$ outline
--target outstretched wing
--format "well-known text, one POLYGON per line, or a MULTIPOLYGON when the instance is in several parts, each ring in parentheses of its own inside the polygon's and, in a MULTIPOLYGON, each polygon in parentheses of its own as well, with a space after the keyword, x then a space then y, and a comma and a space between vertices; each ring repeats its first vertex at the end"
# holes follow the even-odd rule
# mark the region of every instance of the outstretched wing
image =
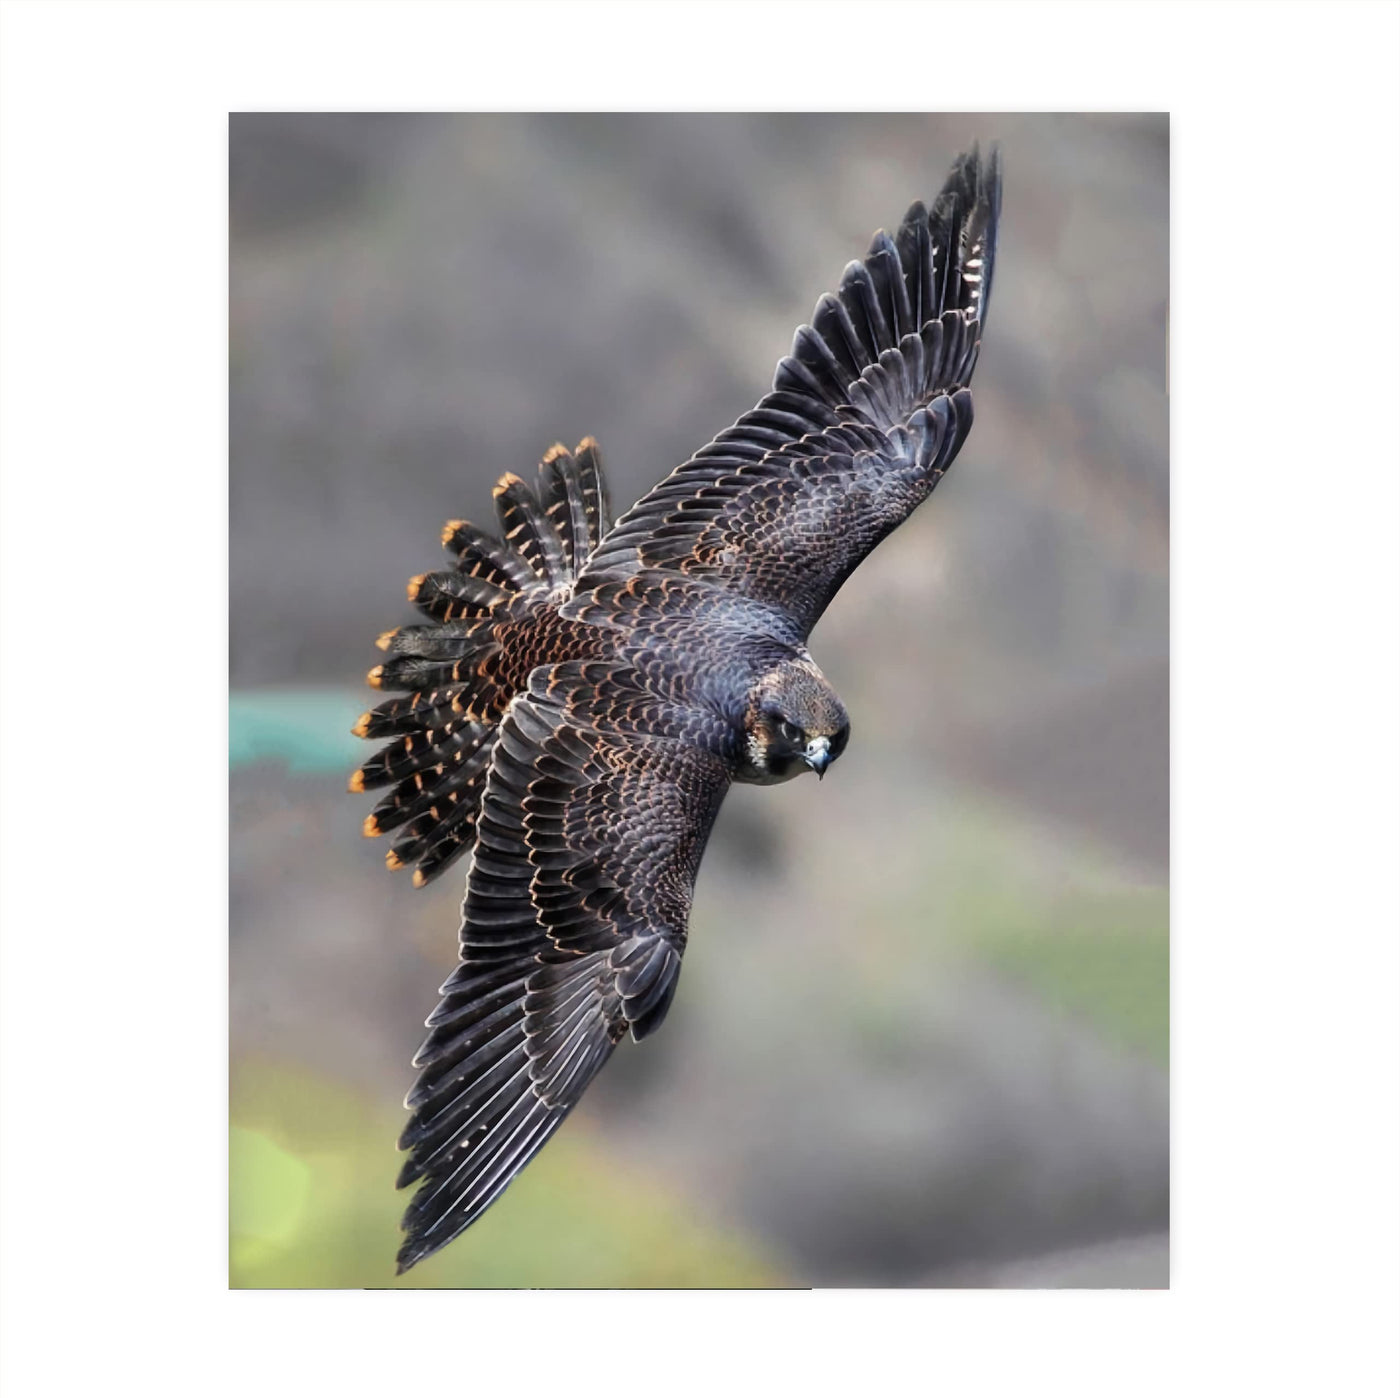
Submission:
POLYGON ((811 325, 798 329, 791 355, 779 362, 772 392, 626 513, 591 556, 577 590, 646 568, 665 568, 696 576, 786 610, 806 635, 856 565, 928 495, 952 462, 972 423, 971 381, 991 288, 1000 200, 1000 163, 995 149, 984 165, 975 149, 958 160, 931 211, 915 203, 894 238, 878 233, 864 261, 848 264, 837 294, 820 298, 811 325))
POLYGON ((730 778, 729 764, 710 746, 703 716, 669 710, 616 665, 574 663, 536 672, 528 693, 513 702, 500 727, 480 814, 461 931, 461 964, 443 987, 444 999, 429 1020, 430 1033, 415 1061, 422 1071, 407 1101, 414 1114, 399 1144, 411 1153, 398 1184, 423 1181, 405 1216, 400 1272, 445 1245, 478 1218, 553 1134, 626 1031, 640 1039, 659 1026, 675 992, 694 882, 704 846, 730 778))

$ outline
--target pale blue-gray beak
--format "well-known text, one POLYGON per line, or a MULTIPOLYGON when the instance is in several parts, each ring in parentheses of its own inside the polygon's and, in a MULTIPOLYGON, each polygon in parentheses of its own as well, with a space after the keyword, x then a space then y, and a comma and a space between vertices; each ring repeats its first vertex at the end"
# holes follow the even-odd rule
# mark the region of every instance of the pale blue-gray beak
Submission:
POLYGON ((816 772, 820 780, 832 760, 829 739, 825 737, 818 737, 809 742, 803 754, 804 760, 811 769, 816 772))

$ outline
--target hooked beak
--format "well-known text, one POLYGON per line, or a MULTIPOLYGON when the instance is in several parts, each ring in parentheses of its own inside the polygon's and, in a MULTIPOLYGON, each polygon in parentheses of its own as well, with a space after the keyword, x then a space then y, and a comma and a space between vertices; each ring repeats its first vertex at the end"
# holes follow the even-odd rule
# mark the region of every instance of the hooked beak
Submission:
POLYGON ((825 737, 818 737, 809 742, 803 754, 803 759, 812 770, 816 772, 820 780, 832 760, 829 739, 825 737))

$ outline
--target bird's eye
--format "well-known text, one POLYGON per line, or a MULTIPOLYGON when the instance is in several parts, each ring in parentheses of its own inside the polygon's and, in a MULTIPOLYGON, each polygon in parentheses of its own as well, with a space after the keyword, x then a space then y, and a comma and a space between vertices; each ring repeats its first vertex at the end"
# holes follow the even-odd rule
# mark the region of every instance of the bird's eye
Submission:
POLYGON ((782 720, 779 724, 779 735, 787 742, 794 744, 799 744, 804 740, 802 730, 796 725, 786 720, 782 720))

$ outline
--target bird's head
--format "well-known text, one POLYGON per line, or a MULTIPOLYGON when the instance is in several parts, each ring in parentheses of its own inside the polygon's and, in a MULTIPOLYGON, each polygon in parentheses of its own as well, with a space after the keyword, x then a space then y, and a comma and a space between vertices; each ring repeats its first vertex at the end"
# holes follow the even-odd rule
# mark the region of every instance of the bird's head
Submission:
POLYGON ((738 778, 757 783, 783 782, 809 769, 821 776, 846 747, 850 731, 849 718, 839 698, 815 664, 805 657, 795 657, 762 674, 749 692, 744 718, 745 754, 738 778))

